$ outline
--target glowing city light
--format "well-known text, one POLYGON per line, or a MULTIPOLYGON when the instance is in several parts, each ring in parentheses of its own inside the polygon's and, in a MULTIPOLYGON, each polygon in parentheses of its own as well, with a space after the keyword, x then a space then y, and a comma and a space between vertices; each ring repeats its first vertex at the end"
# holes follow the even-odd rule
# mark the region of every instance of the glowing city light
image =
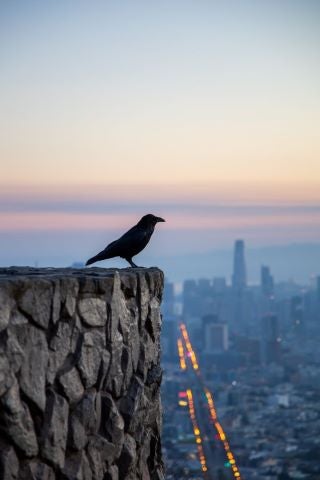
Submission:
POLYGON ((217 419, 217 414, 215 409, 213 397, 210 391, 205 387, 205 393, 207 400, 210 416, 216 429, 218 435, 218 439, 223 443, 224 450, 225 450, 228 461, 231 467, 232 465, 233 476, 239 480, 240 480, 240 473, 238 467, 236 466, 236 462, 233 454, 231 450, 225 433, 221 425, 217 419))
MULTIPOLYGON (((183 339, 184 339, 185 344, 188 358, 190 358, 192 365, 194 370, 199 370, 199 365, 194 351, 192 347, 186 327, 184 324, 181 324, 180 327, 183 339)), ((182 346, 182 351, 183 349, 183 344, 182 346)), ((180 359, 180 363, 181 365, 181 361, 180 359)))
POLYGON ((181 391, 181 393, 180 391, 178 395, 179 397, 180 398, 186 398, 187 396, 186 392, 185 391, 181 391))
POLYGON ((177 340, 178 352, 180 362, 180 366, 182 370, 186 370, 187 367, 186 366, 184 351, 183 344, 181 338, 180 338, 177 340))
POLYGON ((202 441, 201 437, 200 430, 197 423, 194 403, 193 398, 192 391, 193 390, 189 389, 186 392, 188 401, 190 418, 193 426, 193 430, 195 438, 195 441, 197 445, 198 455, 202 471, 205 472, 208 470, 203 448, 202 445, 202 441))
MULTIPOLYGON (((237 480, 241 480, 241 476, 238 468, 236 464, 236 461, 232 452, 225 432, 218 419, 213 397, 213 396, 209 389, 203 385, 203 381, 201 380, 208 406, 210 417, 217 432, 217 439, 221 441, 223 445, 226 454, 228 466, 232 468, 233 475, 237 480)), ((200 371, 196 356, 191 344, 185 324, 180 324, 181 333, 185 344, 187 357, 191 359, 192 367, 200 378, 200 371)), ((191 389, 186 391, 189 404, 189 411, 192 422, 196 422, 191 389)), ((201 442, 200 431, 198 436, 197 434, 198 430, 195 429, 199 428, 193 423, 195 437, 198 447, 201 446, 201 442)), ((183 344, 181 339, 179 339, 181 343, 180 351, 184 352, 183 344)), ((183 370, 187 369, 186 362, 184 362, 184 369, 181 365, 181 369, 183 370)), ((203 471, 207 471, 207 466, 206 469, 202 468, 203 471)), ((180 358, 180 366, 181 364, 181 356, 180 358)), ((200 456, 200 462, 202 466, 201 460, 200 456)), ((179 349, 179 343, 178 345, 178 351, 179 349)))

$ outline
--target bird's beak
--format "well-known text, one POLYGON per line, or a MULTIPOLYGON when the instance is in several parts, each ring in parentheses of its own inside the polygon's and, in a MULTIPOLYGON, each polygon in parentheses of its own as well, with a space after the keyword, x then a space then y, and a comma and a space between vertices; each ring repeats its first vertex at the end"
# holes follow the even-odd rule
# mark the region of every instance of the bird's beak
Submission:
POLYGON ((159 217, 157 217, 157 222, 165 222, 165 220, 163 218, 159 217))

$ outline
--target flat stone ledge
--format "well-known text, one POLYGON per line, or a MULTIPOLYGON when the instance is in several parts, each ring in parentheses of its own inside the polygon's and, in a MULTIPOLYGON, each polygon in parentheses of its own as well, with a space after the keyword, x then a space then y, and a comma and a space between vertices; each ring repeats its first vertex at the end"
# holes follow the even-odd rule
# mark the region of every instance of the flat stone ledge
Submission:
POLYGON ((108 277, 113 276, 117 271, 121 276, 122 274, 129 275, 134 275, 147 273, 151 274, 156 273, 164 273, 157 267, 143 267, 131 268, 131 267, 119 269, 115 268, 86 267, 82 268, 73 268, 69 267, 65 268, 55 268, 53 267, 39 268, 24 266, 13 266, 9 267, 0 267, 0 280, 7 278, 18 277, 41 277, 45 278, 50 277, 76 277, 80 278, 85 277, 108 277))

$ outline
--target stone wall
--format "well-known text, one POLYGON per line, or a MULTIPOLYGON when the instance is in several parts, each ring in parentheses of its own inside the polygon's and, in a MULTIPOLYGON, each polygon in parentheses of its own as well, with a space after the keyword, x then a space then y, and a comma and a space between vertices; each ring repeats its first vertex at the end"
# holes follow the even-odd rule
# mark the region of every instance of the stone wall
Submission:
POLYGON ((161 419, 160 388, 161 377, 160 358, 160 306, 163 284, 163 273, 157 269, 131 269, 121 270, 92 268, 80 270, 72 269, 45 269, 12 268, 0 270, 0 480, 74 480, 163 479, 160 441, 161 419))

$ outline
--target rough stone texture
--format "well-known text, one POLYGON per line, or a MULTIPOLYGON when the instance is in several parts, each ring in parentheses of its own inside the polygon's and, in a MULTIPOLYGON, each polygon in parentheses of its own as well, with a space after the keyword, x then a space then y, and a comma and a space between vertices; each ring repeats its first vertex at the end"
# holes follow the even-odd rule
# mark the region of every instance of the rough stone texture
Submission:
POLYGON ((73 366, 73 368, 64 374, 60 376, 59 381, 63 389, 65 395, 71 403, 75 403, 81 399, 84 393, 84 389, 82 384, 80 378, 77 368, 73 366))
POLYGON ((18 478, 19 470, 19 462, 17 456, 13 447, 4 445, 0 443, 0 478, 3 480, 15 480, 18 478))
POLYGON ((0 413, 0 420, 1 430, 6 434, 13 444, 21 450, 26 457, 32 457, 38 453, 38 444, 33 421, 29 410, 26 404, 21 401, 19 390, 19 386, 17 380, 15 379, 13 384, 2 396, 0 400, 1 404, 0 413))
POLYGON ((42 457, 44 458, 54 465, 62 468, 64 466, 68 427, 68 422, 69 408, 67 400, 63 397, 54 392, 50 392, 50 397, 48 394, 47 403, 47 407, 44 419, 43 437, 42 442, 43 443, 41 451, 42 457))
POLYGON ((126 269, 122 270, 93 268, 80 270, 70 269, 38 269, 14 267, 0 270, 0 480, 155 480, 164 478, 161 454, 161 416, 160 387, 162 371, 160 365, 160 333, 161 325, 160 306, 163 284, 163 273, 157 269, 126 269))

